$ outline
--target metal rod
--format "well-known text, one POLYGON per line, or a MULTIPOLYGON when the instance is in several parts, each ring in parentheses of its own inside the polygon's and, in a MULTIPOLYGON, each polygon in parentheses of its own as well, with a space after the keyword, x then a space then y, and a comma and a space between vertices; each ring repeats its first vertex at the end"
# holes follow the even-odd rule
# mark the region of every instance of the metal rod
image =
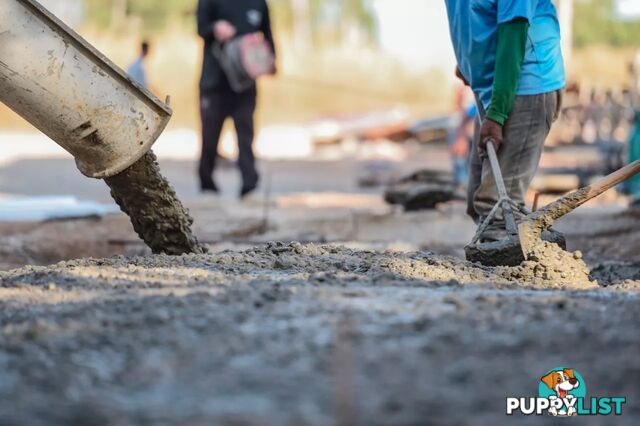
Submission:
POLYGON ((498 188, 499 198, 508 198, 507 193, 496 152, 495 146, 493 140, 488 140, 486 146, 487 153, 489 159, 496 184, 498 188))
POLYGON ((500 207, 501 203, 500 201, 496 203, 490 212, 482 222, 478 228, 474 237, 471 242, 472 245, 476 243, 480 238, 491 222, 495 217, 500 207))
POLYGON ((532 212, 536 212, 538 210, 541 194, 540 192, 536 192, 535 195, 532 208, 532 212))
MULTIPOLYGON (((495 142, 492 140, 488 140, 486 146, 487 152, 495 182, 499 193, 500 200, 507 200, 509 199, 502 174, 495 147, 495 142)), ((503 214, 505 222, 506 228, 509 234, 514 235, 518 234, 517 228, 511 205, 509 202, 502 201, 503 214)))

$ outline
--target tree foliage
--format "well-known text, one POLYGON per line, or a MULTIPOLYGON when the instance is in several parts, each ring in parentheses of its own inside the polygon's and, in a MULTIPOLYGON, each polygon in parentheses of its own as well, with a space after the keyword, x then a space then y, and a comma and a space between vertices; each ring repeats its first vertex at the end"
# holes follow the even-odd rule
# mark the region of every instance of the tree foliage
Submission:
POLYGON ((590 45, 599 44, 609 45, 617 47, 626 46, 640 47, 640 22, 619 22, 614 15, 614 9, 613 0, 576 0, 575 5, 574 34, 574 43, 576 47, 585 47, 590 45))
POLYGON ((191 18, 195 11, 197 0, 85 0, 86 7, 88 18, 92 23, 103 27, 118 24, 115 20, 120 3, 124 5, 124 10, 122 11, 127 18, 137 18, 141 20, 144 30, 148 32, 156 32, 164 29, 167 24, 170 20, 183 20, 191 18))
MULTIPOLYGON (((88 17, 92 24, 104 27, 113 26, 118 4, 124 4, 124 16, 141 20, 143 30, 150 33, 161 31, 171 21, 192 22, 198 0, 85 0, 88 17)), ((640 22, 621 22, 615 19, 613 0, 575 0, 574 43, 578 48, 596 44, 640 47, 640 22)), ((307 0, 309 5, 309 18, 312 31, 316 37, 331 37, 331 27, 340 34, 340 26, 346 22, 350 24, 360 26, 369 36, 371 40, 375 40, 376 26, 376 19, 370 7, 370 0, 307 0), (336 16, 331 16, 332 10, 336 16)), ((280 30, 287 31, 294 26, 291 0, 268 0, 274 17, 280 30)))
MULTIPOLYGON (((144 32, 156 32, 162 30, 171 21, 193 21, 198 0, 85 0, 89 19, 92 23, 101 27, 107 27, 114 24, 114 16, 120 4, 124 4, 125 10, 120 12, 129 18, 136 18, 142 21, 144 32)), ((344 21, 361 26, 373 39, 375 30, 375 19, 369 7, 369 0, 307 0, 309 4, 309 21, 314 32, 322 32, 321 26, 327 27, 327 11, 331 9, 338 12, 338 22, 334 19, 329 24, 337 28, 344 21)), ((280 30, 288 31, 294 26, 291 0, 268 0, 272 14, 277 23, 280 30)))

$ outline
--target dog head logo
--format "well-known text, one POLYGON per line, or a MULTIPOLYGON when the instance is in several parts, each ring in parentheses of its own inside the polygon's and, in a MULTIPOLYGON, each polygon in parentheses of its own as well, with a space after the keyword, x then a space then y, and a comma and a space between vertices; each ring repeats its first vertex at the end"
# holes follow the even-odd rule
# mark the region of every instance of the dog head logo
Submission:
POLYGON ((553 402, 549 410, 549 414, 553 416, 560 416, 565 417, 577 415, 576 404, 576 398, 581 398, 585 396, 586 392, 586 387, 582 378, 576 370, 569 368, 559 368, 550 371, 540 379, 539 392, 539 396, 547 398, 553 402))
POLYGON ((569 391, 572 391, 580 386, 580 381, 575 376, 574 369, 564 369, 560 371, 552 371, 542 378, 541 381, 551 389, 556 392, 557 397, 563 399, 567 397, 569 391))

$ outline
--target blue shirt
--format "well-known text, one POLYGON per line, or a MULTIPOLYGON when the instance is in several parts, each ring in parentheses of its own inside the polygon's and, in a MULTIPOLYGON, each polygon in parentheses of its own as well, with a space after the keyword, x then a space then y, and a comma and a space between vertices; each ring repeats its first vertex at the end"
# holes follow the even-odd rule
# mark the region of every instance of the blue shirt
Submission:
POLYGON ((127 72, 128 72, 130 78, 141 86, 147 88, 147 84, 146 75, 144 68, 144 57, 140 56, 134 63, 130 65, 127 72))
POLYGON ((498 25, 520 18, 527 19, 530 25, 523 66, 516 95, 535 95, 562 89, 565 85, 565 74, 561 48, 560 28, 555 7, 550 0, 445 0, 449 19, 450 31, 459 69, 487 111, 491 102, 496 54, 498 25))

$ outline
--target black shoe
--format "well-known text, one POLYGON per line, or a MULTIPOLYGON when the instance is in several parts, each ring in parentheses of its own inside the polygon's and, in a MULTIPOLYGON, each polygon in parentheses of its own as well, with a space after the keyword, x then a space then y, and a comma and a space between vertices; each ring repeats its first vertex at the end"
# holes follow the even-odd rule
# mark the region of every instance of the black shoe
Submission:
POLYGON ((253 186, 247 187, 243 187, 241 190, 240 195, 240 199, 244 199, 245 198, 252 193, 257 189, 257 186, 255 185, 253 186))
POLYGON ((215 183, 211 182, 211 183, 201 185, 201 191, 203 194, 206 193, 212 193, 217 194, 219 193, 219 189, 215 183))

